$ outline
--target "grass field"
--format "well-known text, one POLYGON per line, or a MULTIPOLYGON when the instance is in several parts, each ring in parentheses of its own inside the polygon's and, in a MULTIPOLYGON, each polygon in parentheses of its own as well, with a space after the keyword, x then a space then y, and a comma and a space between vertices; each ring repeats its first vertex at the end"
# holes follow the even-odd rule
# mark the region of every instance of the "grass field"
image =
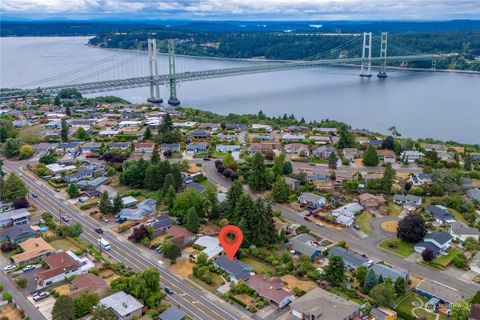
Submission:
POLYGON ((197 278, 192 275, 187 277, 189 278, 188 279, 197 284, 203 288, 211 292, 215 292, 220 286, 224 284, 223 280, 219 275, 215 273, 210 273, 212 274, 213 282, 212 284, 208 284, 197 278))
POLYGON ((451 262, 454 256, 455 256, 459 253, 462 253, 462 250, 459 248, 452 248, 446 256, 443 256, 443 255, 435 259, 434 258, 434 262, 444 267, 444 268, 448 266, 451 262))
POLYGON ((387 221, 383 223, 382 222, 381 227, 382 229, 388 232, 395 233, 397 232, 398 222, 399 221, 387 221))
POLYGON ((194 265, 189 259, 178 259, 175 264, 171 265, 170 268, 173 272, 181 278, 183 279, 188 277, 193 274, 192 273, 192 269, 194 265))
POLYGON ((356 217, 356 222, 359 227, 365 234, 370 235, 372 234, 371 222, 374 220, 374 216, 370 213, 368 212, 364 212, 356 217))
POLYGON ((259 274, 263 274, 270 273, 274 271, 274 267, 268 264, 262 262, 252 257, 245 257, 241 258, 241 261, 246 264, 252 266, 254 271, 259 274))
POLYGON ((296 287, 307 292, 313 289, 317 286, 315 282, 311 281, 300 280, 295 277, 296 276, 290 275, 286 275, 281 277, 282 281, 286 282, 287 283, 287 287, 292 290, 296 287))
POLYGON ((82 250, 82 248, 78 246, 69 240, 65 238, 62 238, 51 241, 50 244, 56 249, 62 249, 66 251, 71 251, 73 252, 82 250))
POLYGON ((388 246, 389 242, 393 239, 398 239, 396 238, 388 238, 379 243, 378 247, 379 247, 394 254, 398 255, 402 257, 407 257, 411 255, 413 253, 414 249, 414 244, 408 243, 401 240, 399 246, 396 248, 392 248, 388 246))
POLYGON ((384 209, 387 213, 388 211, 388 215, 394 217, 398 217, 400 214, 402 210, 403 209, 399 206, 393 203, 390 203, 384 207, 384 209))

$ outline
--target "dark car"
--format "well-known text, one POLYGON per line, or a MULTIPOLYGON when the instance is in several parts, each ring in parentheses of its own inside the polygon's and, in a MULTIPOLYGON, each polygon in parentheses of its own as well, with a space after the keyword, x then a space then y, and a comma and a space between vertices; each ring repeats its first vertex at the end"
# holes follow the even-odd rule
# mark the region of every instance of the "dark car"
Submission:
POLYGON ((94 231, 100 234, 103 234, 104 231, 102 230, 104 229, 98 228, 93 229, 96 230, 94 231))
POLYGON ((166 293, 171 294, 173 294, 173 292, 172 288, 168 287, 165 287, 164 289, 166 293))
POLYGON ((203 158, 204 161, 211 161, 211 159, 209 158, 203 158))
POLYGON ((70 220, 70 218, 68 216, 64 215, 62 215, 61 218, 64 222, 69 222, 70 220))
POLYGON ((37 198, 38 196, 36 194, 32 192, 31 195, 33 198, 37 198))
POLYGON ((359 230, 360 230, 360 227, 356 224, 354 224, 353 227, 354 229, 359 230))
POLYGON ((116 223, 120 224, 128 220, 125 218, 118 218, 116 221, 116 223))
POLYGON ((311 221, 308 217, 304 217, 304 220, 309 221, 311 221))

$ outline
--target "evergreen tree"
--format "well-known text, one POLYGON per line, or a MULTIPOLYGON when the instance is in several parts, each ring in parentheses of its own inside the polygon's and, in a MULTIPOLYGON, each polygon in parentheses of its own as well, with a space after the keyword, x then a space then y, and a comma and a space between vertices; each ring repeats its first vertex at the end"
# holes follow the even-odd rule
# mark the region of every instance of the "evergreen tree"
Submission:
POLYGON ((65 113, 67 116, 71 116, 71 109, 70 105, 67 105, 65 109, 65 113))
POLYGON ((110 214, 112 211, 112 206, 111 201, 109 197, 109 195, 107 191, 104 191, 101 196, 100 202, 98 207, 100 212, 104 214, 110 214))
POLYGON ((257 199, 254 205, 255 209, 253 218, 254 222, 252 224, 253 229, 252 233, 253 237, 253 244, 259 247, 264 247, 273 244, 276 240, 276 232, 274 223, 273 218, 273 213, 272 209, 270 205, 264 206, 262 199, 257 199))
POLYGON ((170 173, 166 175, 164 183, 163 188, 164 191, 168 190, 171 187, 175 187, 175 183, 174 179, 173 174, 170 173))
POLYGON ((59 106, 61 105, 61 101, 59 97, 57 95, 54 100, 54 104, 55 106, 59 106))
POLYGON ((200 222, 195 207, 191 207, 187 212, 184 219, 184 224, 185 228, 194 233, 198 233, 200 226, 200 222))
POLYGON ((156 150, 153 151, 153 152, 150 160, 152 164, 158 164, 160 161, 160 155, 158 151, 156 150))
POLYGON ((167 190, 164 197, 164 203, 168 208, 170 211, 173 207, 173 206, 175 199, 176 193, 174 188, 172 187, 174 186, 170 186, 167 190))
POLYGON ((341 149, 346 148, 351 148, 355 146, 355 138, 353 134, 347 129, 349 128, 340 128, 339 133, 340 138, 339 139, 337 146, 341 149))
POLYGON ((68 125, 65 119, 62 119, 61 124, 61 138, 62 142, 67 142, 68 140, 68 125))
POLYGON ((282 152, 280 155, 274 158, 274 162, 273 171, 275 178, 277 178, 282 175, 284 174, 283 170, 285 162, 285 153, 282 152))
POLYGON ((16 174, 11 172, 3 184, 3 190, 2 198, 8 202, 14 202, 20 199, 27 197, 28 193, 28 189, 26 185, 16 174))
POLYGON ((174 129, 173 124, 171 117, 169 113, 166 113, 163 118, 163 120, 161 124, 159 126, 158 132, 161 133, 166 133, 170 132, 174 129))
POLYGON ((288 201, 289 196, 290 192, 290 188, 283 177, 279 176, 279 177, 275 183, 273 184, 272 189, 271 195, 275 202, 280 203, 284 203, 288 201))
POLYGON ((345 278, 345 273, 346 269, 343 258, 339 256, 334 255, 329 257, 329 261, 328 265, 324 268, 324 274, 325 280, 326 280, 335 285, 342 284, 345 278))
POLYGON ((173 164, 171 168, 171 173, 174 179, 174 184, 175 190, 177 190, 182 186, 183 182, 182 176, 181 175, 181 171, 177 164, 173 164))
POLYGON ((152 134, 151 130, 149 126, 148 125, 145 131, 144 130, 143 139, 146 140, 150 140, 152 138, 152 134))
POLYGON ((161 179, 160 165, 153 165, 153 164, 148 166, 145 172, 145 175, 143 185, 146 188, 150 190, 159 190, 162 186, 163 188, 163 183, 162 183, 164 179, 161 179))
POLYGON ((241 229, 244 235, 244 239, 243 243, 245 247, 247 247, 252 244, 253 244, 254 236, 253 234, 254 226, 257 222, 257 218, 254 212, 254 203, 252 199, 249 194, 243 193, 240 197, 237 203, 237 205, 234 211, 233 221, 228 220, 233 224, 240 226, 240 222, 244 223, 241 229))
POLYGON ((391 193, 392 186, 394 181, 396 172, 395 171, 392 167, 390 163, 386 163, 385 165, 385 169, 383 177, 381 183, 383 192, 387 193, 391 193))
POLYGON ((5 155, 7 158, 11 158, 17 156, 19 153, 20 147, 21 145, 19 139, 9 138, 8 139, 7 138, 3 147, 3 151, 5 155))
POLYGON ((377 276, 373 270, 374 269, 369 269, 369 270, 365 279, 365 281, 363 287, 363 288, 366 293, 369 293, 372 288, 376 286, 378 282, 377 281, 377 276))
POLYGON ((176 257, 177 258, 181 256, 181 250, 178 246, 174 244, 170 241, 166 241, 161 247, 163 255, 167 258, 171 260, 172 263, 176 261, 176 257))
POLYGON ((392 307, 395 297, 395 290, 394 286, 390 283, 386 282, 375 285, 370 291, 369 294, 372 298, 374 302, 374 305, 379 306, 388 307, 392 307))
POLYGON ((289 175, 293 173, 293 166, 291 162, 289 161, 285 161, 283 167, 283 174, 285 175, 289 175))
POLYGON ((256 153, 253 157, 251 161, 251 173, 249 177, 249 185, 251 189, 255 192, 261 191, 265 191, 268 187, 269 183, 263 156, 261 153, 256 153))
POLYGON ((219 201, 217 197, 217 192, 215 187, 211 186, 208 186, 202 193, 208 204, 207 214, 207 218, 210 220, 214 220, 219 218, 220 216, 220 205, 219 201))
POLYGON ((229 221, 230 223, 234 224, 238 223, 240 218, 236 216, 236 210, 239 200, 243 193, 243 188, 241 182, 237 179, 232 185, 228 192, 227 191, 225 206, 225 216, 229 221))
POLYGON ((366 166, 377 166, 379 163, 379 158, 376 150, 375 147, 374 147, 370 145, 365 152, 363 158, 363 164, 366 166))
POLYGON ((67 191, 66 191, 70 198, 75 198, 79 196, 80 194, 80 193, 76 185, 77 184, 71 183, 68 186, 67 191))
POLYGON ((405 285, 406 287, 405 279, 402 277, 398 277, 394 284, 396 295, 399 296, 403 295, 405 292, 405 285))
POLYGON ((77 139, 82 140, 88 140, 90 137, 83 127, 79 127, 76 132, 75 135, 77 139))
POLYGON ((332 151, 329 155, 328 160, 328 165, 329 169, 337 169, 337 161, 338 159, 335 153, 333 152, 332 151))
POLYGON ((117 214, 121 211, 123 207, 123 203, 122 198, 118 192, 113 201, 112 208, 112 212, 113 214, 117 214))

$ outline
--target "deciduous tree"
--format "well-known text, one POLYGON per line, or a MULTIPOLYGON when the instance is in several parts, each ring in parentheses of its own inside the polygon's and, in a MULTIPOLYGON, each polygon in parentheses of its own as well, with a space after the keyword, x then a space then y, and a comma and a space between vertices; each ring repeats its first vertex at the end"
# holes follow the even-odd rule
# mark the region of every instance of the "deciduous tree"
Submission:
POLYGON ((392 307, 395 297, 395 289, 394 287, 391 283, 385 282, 378 284, 370 290, 369 294, 372 298, 375 305, 379 306, 388 307, 392 307))
POLYGON ((329 261, 328 265, 324 268, 324 276, 326 280, 335 285, 337 285, 343 283, 345 276, 346 267, 343 258, 339 256, 334 255, 329 257, 329 261))
POLYGON ((416 243, 423 239, 427 232, 425 222, 421 216, 417 214, 412 214, 414 215, 409 215, 399 221, 397 229, 397 237, 404 241, 411 243, 416 243))
POLYGON ((273 185, 271 195, 275 202, 280 203, 284 203, 288 201, 288 199, 290 192, 290 188, 283 177, 279 176, 279 177, 273 185))
POLYGON ((200 221, 196 211, 195 207, 191 207, 187 212, 184 219, 184 224, 185 228, 194 233, 198 233, 200 226, 200 221))
POLYGON ((7 178, 3 186, 3 193, 2 198, 8 202, 13 202, 19 199, 24 198, 28 195, 28 189, 26 185, 16 174, 12 172, 7 178))
POLYGON ((74 303, 73 299, 68 296, 63 295, 56 299, 52 311, 52 319, 55 320, 74 320, 76 319, 74 303))

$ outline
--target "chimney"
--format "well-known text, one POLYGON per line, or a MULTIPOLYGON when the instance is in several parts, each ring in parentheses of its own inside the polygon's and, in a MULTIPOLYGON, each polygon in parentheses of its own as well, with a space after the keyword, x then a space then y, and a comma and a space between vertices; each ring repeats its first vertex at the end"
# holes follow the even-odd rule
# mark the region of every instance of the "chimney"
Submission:
POLYGON ((123 302, 122 304, 124 308, 127 308, 128 307, 127 303, 123 302))

